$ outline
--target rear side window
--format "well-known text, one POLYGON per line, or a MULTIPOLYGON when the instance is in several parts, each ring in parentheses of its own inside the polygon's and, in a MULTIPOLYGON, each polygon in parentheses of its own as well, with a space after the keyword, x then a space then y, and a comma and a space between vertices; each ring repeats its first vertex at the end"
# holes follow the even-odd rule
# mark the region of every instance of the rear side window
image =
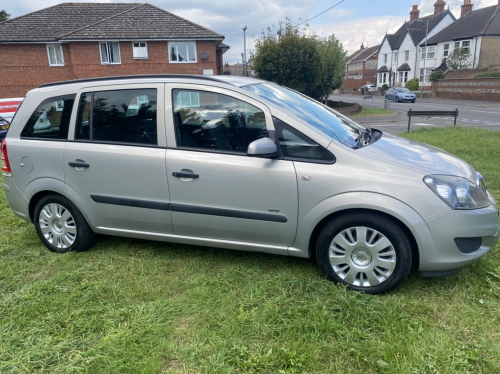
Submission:
POLYGON ((26 138, 32 138, 52 140, 67 140, 70 119, 73 106, 76 95, 67 95, 50 98, 43 101, 33 113, 24 128, 21 134, 21 137, 26 138))
POLYGON ((273 118, 273 121, 280 144, 281 151, 285 159, 292 160, 309 162, 326 163, 330 164, 335 162, 335 156, 319 144, 277 118, 273 118))
POLYGON ((100 142, 157 145, 157 89, 132 89, 130 90, 118 90, 83 93, 80 98, 78 118, 75 133, 75 140, 86 140, 100 142))

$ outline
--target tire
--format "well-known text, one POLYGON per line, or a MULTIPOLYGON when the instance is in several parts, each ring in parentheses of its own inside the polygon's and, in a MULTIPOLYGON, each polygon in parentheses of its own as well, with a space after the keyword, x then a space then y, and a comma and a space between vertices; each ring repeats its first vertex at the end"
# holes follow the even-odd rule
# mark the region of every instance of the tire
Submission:
POLYGON ((401 100, 399 96, 397 96, 397 102, 400 103, 401 103, 401 100))
POLYGON ((381 214, 362 212, 352 212, 343 214, 333 219, 324 226, 318 237, 316 251, 317 263, 329 281, 344 284, 350 289, 371 294, 384 294, 397 288, 406 278, 411 270, 412 260, 411 244, 407 235, 400 225, 391 219, 381 214))
POLYGON ((79 210, 71 201, 62 196, 54 194, 43 196, 37 203, 34 210, 34 223, 37 234, 43 243, 50 251, 58 253, 66 253, 71 251, 82 252, 88 249, 93 245, 96 236, 79 210))

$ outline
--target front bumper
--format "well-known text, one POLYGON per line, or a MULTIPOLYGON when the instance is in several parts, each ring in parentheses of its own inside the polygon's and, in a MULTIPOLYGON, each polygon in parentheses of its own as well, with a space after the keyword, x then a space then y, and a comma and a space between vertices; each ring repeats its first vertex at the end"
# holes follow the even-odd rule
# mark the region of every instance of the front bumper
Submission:
POLYGON ((445 272, 463 267, 473 262, 488 253, 497 243, 499 239, 499 212, 493 205, 486 208, 474 210, 452 210, 440 216, 434 218, 414 227, 414 234, 419 247, 420 262, 419 267, 419 272, 445 272), (481 244, 478 249, 470 253, 464 253, 459 250, 454 240, 456 238, 481 238, 481 244))
POLYGON ((400 100, 403 101, 415 101, 416 99, 416 97, 410 98, 404 97, 400 97, 400 100))

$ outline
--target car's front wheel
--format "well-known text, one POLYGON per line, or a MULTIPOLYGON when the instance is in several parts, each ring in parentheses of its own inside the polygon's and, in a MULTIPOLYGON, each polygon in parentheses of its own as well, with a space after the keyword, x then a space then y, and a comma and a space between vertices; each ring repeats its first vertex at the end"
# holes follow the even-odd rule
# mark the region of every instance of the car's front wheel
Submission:
POLYGON ((81 252, 90 248, 95 240, 95 234, 92 230, 79 210, 73 203, 64 197, 56 194, 52 194, 42 197, 37 203, 34 210, 34 222, 37 233, 44 245, 51 251, 59 253, 65 253, 71 251, 81 252))
POLYGON ((368 212, 353 212, 344 214, 333 219, 324 226, 318 238, 316 251, 318 264, 329 280, 343 284, 351 289, 372 294, 381 294, 389 292, 399 286, 406 278, 411 268, 412 258, 411 245, 407 235, 398 223, 384 215, 368 212))

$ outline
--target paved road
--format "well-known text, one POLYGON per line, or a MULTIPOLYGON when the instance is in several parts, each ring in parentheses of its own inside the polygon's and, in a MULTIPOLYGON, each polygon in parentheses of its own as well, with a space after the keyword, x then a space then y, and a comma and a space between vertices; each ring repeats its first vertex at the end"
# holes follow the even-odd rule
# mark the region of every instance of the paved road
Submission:
MULTIPOLYGON (((407 113, 410 108, 414 110, 423 111, 451 111, 458 109, 460 113, 457 122, 457 126, 468 126, 491 129, 500 131, 500 102, 477 101, 433 99, 417 99, 417 103, 404 103, 390 102, 390 109, 396 111, 396 115, 390 116, 356 119, 357 122, 364 125, 372 125, 393 134, 401 133, 407 131, 408 121, 407 113)), ((423 126, 435 126, 440 127, 453 125, 453 117, 412 117, 411 129, 419 128, 423 126)), ((363 96, 357 95, 331 95, 330 100, 349 102, 356 102, 367 107, 371 105, 371 100, 365 100, 363 105, 363 96)), ((373 105, 377 108, 384 108, 384 98, 379 96, 374 96, 373 105)))

